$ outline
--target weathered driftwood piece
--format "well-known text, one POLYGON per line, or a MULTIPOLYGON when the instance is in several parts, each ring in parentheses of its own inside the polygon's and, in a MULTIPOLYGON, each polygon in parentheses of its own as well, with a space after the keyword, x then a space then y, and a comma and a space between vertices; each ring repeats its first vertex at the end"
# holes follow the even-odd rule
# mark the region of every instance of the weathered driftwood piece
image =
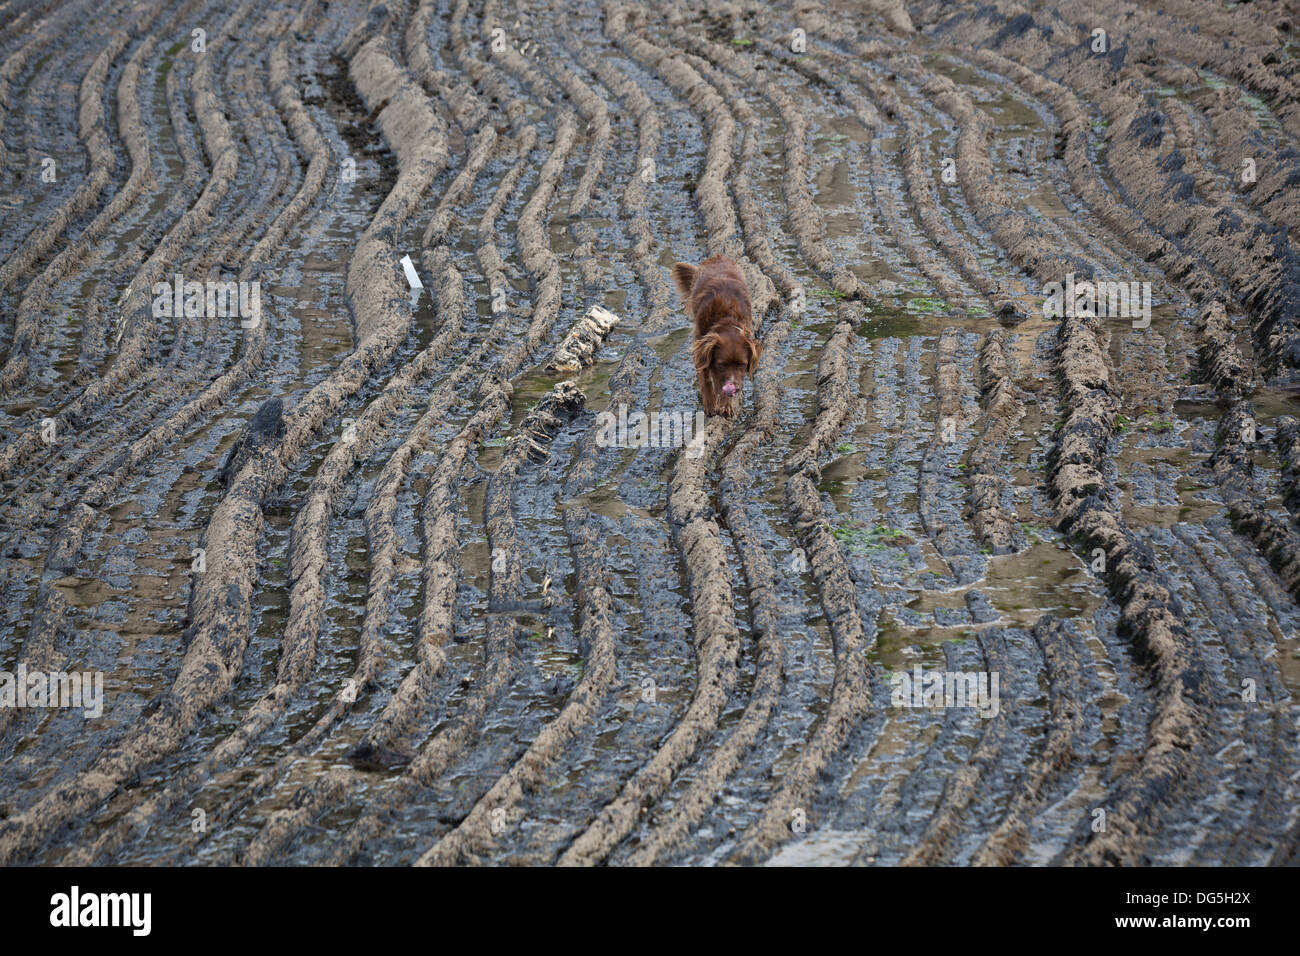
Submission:
POLYGON ((584 406, 585 394, 571 381, 557 383, 552 390, 540 399, 508 441, 508 454, 513 454, 522 445, 521 455, 534 461, 545 460, 550 443, 565 419, 584 406))
POLYGON ((598 348, 613 328, 620 320, 618 316, 597 304, 591 308, 565 337, 546 367, 549 371, 574 372, 591 364, 598 348))

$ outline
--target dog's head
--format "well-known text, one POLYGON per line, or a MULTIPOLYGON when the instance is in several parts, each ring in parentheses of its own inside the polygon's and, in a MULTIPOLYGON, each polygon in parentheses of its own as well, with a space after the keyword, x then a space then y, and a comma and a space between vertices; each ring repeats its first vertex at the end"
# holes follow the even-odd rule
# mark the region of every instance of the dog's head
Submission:
POLYGON ((736 396, 742 391, 746 375, 752 375, 756 369, 762 350, 762 345, 747 331, 736 325, 721 325, 695 341, 692 354, 695 368, 709 377, 716 392, 729 398, 736 396))

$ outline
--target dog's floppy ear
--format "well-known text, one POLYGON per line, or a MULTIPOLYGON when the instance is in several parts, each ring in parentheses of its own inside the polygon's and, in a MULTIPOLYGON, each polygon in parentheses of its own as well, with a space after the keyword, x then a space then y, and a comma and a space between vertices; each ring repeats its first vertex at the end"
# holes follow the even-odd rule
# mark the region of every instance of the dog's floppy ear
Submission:
POLYGON ((693 366, 698 370, 703 370, 711 364, 713 350, 720 344, 720 337, 715 333, 709 333, 695 340, 692 350, 693 366))
POLYGON ((751 377, 754 375, 763 350, 762 343, 748 332, 744 332, 744 340, 750 354, 748 365, 748 373, 751 377))
POLYGON ((689 297, 694 285, 698 271, 698 267, 683 262, 679 262, 674 265, 672 272, 675 281, 684 298, 689 297))

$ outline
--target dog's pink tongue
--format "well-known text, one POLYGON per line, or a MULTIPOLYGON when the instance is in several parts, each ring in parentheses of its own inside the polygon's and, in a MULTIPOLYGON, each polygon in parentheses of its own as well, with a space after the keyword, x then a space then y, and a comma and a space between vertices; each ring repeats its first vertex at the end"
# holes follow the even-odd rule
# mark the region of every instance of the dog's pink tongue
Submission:
POLYGON ((737 391, 737 387, 734 382, 726 382, 722 389, 723 393, 728 396, 734 396, 737 391))

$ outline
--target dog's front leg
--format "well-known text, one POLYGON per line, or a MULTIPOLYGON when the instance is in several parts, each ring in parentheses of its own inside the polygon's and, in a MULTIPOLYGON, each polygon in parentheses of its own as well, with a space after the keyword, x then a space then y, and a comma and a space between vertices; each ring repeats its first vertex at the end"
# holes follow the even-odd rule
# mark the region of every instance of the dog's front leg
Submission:
POLYGON ((711 379, 706 370, 701 369, 698 373, 699 388, 702 405, 706 415, 711 416, 717 415, 720 411, 719 407, 718 396, 711 379))

